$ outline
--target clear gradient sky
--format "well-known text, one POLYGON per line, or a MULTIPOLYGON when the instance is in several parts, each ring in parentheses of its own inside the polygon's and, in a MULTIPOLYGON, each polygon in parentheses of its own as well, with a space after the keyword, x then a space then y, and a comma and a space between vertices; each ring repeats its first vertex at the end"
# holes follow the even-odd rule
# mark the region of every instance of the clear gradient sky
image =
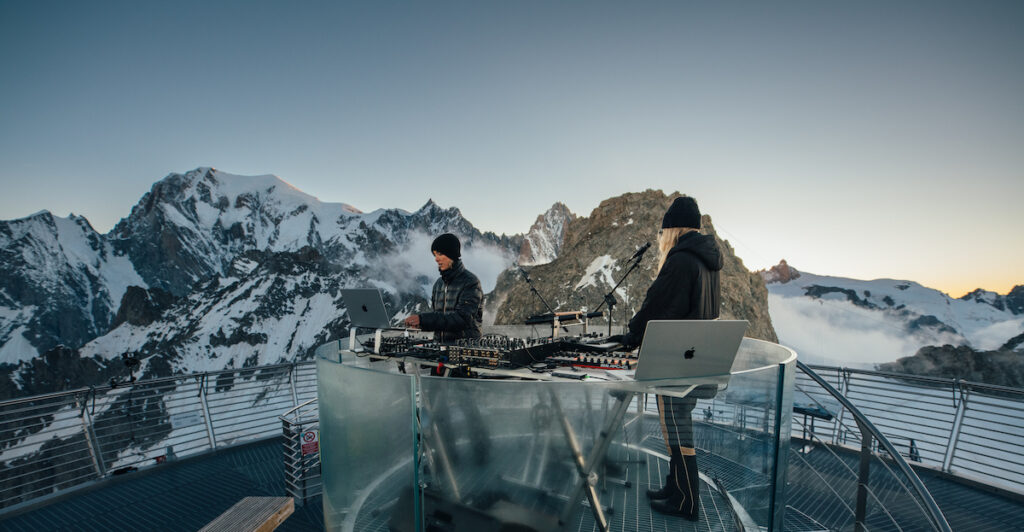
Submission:
POLYGON ((46 209, 58 215, 80 214, 105 233, 164 175, 207 165, 235 174, 275 174, 324 201, 348 203, 366 211, 385 206, 416 210, 431 197, 444 207, 457 206, 475 226, 501 233, 521 233, 556 200, 585 216, 605 197, 651 188, 692 194, 751 270, 786 260, 796 268, 829 276, 910 279, 957 296, 978 286, 1004 293, 1024 277, 1024 2, 869 1, 865 2, 290 2, 0 1, 0 219, 13 219, 46 209))

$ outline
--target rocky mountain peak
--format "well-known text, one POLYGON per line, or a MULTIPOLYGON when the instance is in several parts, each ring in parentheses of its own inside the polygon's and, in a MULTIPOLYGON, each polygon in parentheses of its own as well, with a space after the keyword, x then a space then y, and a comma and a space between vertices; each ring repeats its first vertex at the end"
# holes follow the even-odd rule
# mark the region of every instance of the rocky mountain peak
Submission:
POLYGON ((152 188, 132 210, 131 215, 120 222, 112 233, 121 251, 129 255, 140 273, 149 284, 180 296, 190 291, 194 283, 208 276, 225 274, 234 257, 249 250, 271 249, 277 251, 295 250, 305 246, 332 247, 340 253, 345 246, 338 241, 345 233, 358 228, 359 222, 366 218, 358 209, 342 203, 325 203, 301 191, 274 175, 241 176, 225 173, 212 168, 202 167, 182 174, 171 174, 154 184, 152 188))
MULTIPOLYGON (((623 325, 639 307, 654 277, 657 264, 656 240, 664 213, 673 200, 682 195, 677 192, 667 195, 659 190, 648 190, 638 193, 629 193, 605 200, 586 217, 576 217, 568 222, 562 247, 557 258, 550 262, 530 267, 529 272, 536 288, 556 310, 578 310, 583 307, 593 310, 600 304, 604 296, 625 274, 629 257, 646 242, 651 242, 653 248, 642 260, 639 266, 614 293, 618 302, 613 319, 614 325, 623 325)), ((721 276, 722 290, 722 317, 728 319, 746 319, 751 322, 747 336, 776 341, 767 306, 767 291, 761 277, 746 270, 729 245, 716 236, 710 216, 703 215, 701 233, 715 235, 726 262, 721 276)), ((488 300, 489 309, 494 313, 495 323, 521 323, 528 316, 544 312, 543 306, 532 294, 522 277, 517 271, 509 270, 499 276, 496 289, 488 300)))
POLYGON ((977 350, 965 345, 956 346, 947 344, 940 346, 924 346, 915 355, 901 358, 893 362, 881 364, 877 367, 882 371, 933 376, 979 382, 1011 387, 1024 387, 1024 366, 1021 362, 1021 354, 1005 349, 990 351, 977 350))
POLYGON ((427 212, 438 211, 443 210, 432 198, 428 198, 427 202, 416 212, 427 212))
POLYGON ((1011 311, 1015 315, 1024 314, 1024 285, 1015 285, 1005 297, 1007 309, 1011 311))
POLYGON ((167 292, 156 288, 152 289, 146 289, 135 286, 129 286, 122 297, 118 311, 111 325, 111 330, 124 323, 142 326, 148 325, 160 318, 162 312, 171 306, 174 301, 174 296, 167 292))
POLYGON ((544 213, 538 216, 535 222, 525 236, 519 253, 518 264, 525 266, 544 264, 549 263, 557 257, 562 247, 566 230, 570 222, 577 217, 562 202, 557 202, 544 213))
POLYGON ((1005 296, 997 293, 979 288, 959 298, 961 300, 990 305, 999 310, 1005 310, 1010 312, 1015 315, 1024 314, 1024 285, 1017 285, 1005 296))
POLYGON ((786 283, 792 280, 800 277, 800 272, 789 265, 785 259, 782 259, 779 264, 766 270, 758 270, 757 272, 764 280, 765 284, 780 283, 786 283))
POLYGON ((1004 301, 1002 296, 994 292, 979 288, 963 296, 959 299, 966 301, 972 301, 976 303, 988 304, 1000 310, 1006 310, 1004 301))

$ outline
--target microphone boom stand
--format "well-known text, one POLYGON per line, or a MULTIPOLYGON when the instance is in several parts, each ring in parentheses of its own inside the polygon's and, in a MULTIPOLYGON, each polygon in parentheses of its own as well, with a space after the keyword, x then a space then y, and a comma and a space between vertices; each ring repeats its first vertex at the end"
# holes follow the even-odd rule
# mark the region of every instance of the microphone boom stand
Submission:
POLYGON ((533 294, 539 299, 546 308, 552 317, 552 338, 557 337, 557 330, 559 326, 558 317, 553 309, 536 289, 533 284, 527 272, 520 266, 519 269, 533 294))
POLYGON ((633 263, 623 276, 608 293, 604 295, 603 302, 595 310, 595 312, 599 311, 606 303, 609 308, 608 315, 608 336, 611 336, 613 313, 613 307, 618 303, 614 295, 615 291, 629 275, 634 270, 639 266, 639 264, 643 257, 643 253, 639 253, 641 255, 629 260, 633 263))

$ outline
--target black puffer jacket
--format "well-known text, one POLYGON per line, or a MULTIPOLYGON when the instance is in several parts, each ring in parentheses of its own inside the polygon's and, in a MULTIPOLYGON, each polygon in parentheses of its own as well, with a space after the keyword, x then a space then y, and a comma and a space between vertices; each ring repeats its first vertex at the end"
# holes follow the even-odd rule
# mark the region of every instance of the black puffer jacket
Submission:
POLYGON ((640 345, 648 320, 680 320, 713 319, 719 317, 720 297, 719 273, 724 264, 722 255, 713 236, 691 232, 680 237, 676 244, 669 252, 664 265, 648 291, 641 308, 630 321, 624 343, 631 345, 640 345))
POLYGON ((432 294, 432 307, 434 312, 420 314, 420 326, 423 331, 435 331, 435 339, 440 342, 449 342, 462 338, 481 338, 483 295, 480 281, 474 274, 468 271, 460 260, 454 262, 451 268, 441 272, 441 278, 434 283, 432 294))

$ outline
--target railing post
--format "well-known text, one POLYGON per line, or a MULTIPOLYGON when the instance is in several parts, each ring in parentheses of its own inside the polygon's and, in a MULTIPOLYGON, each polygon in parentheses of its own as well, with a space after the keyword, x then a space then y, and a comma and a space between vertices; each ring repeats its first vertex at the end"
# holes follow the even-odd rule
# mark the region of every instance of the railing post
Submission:
MULTIPOLYGON (((833 425, 833 430, 832 445, 840 445, 845 409, 840 408, 833 425)), ((848 396, 850 373, 844 368, 837 368, 837 376, 839 387, 839 393, 844 396, 848 396)))
POLYGON ((855 517, 855 532, 864 532, 867 530, 864 524, 866 516, 867 504, 867 497, 870 468, 872 437, 870 431, 862 424, 858 420, 858 425, 861 435, 861 444, 860 459, 855 517))
POLYGON ((950 433, 950 437, 947 446, 946 453, 943 460, 942 470, 946 472, 951 472, 952 465, 956 449, 963 424, 963 420, 966 412, 969 394, 969 389, 965 390, 962 384, 957 383, 957 388, 954 393, 959 392, 960 396, 950 433))
POLYGON ((298 368, 295 362, 292 362, 290 366, 289 373, 289 377, 291 393, 293 401, 293 407, 298 407, 298 402, 296 386, 297 372, 298 368))
POLYGON ((101 449, 95 435, 95 431, 91 414, 88 408, 88 401, 90 394, 95 402, 95 390, 90 390, 90 392, 83 401, 81 415, 83 426, 83 431, 88 450, 92 458, 94 467, 99 478, 105 477, 106 472, 101 449))
POLYGON ((778 532, 783 530, 785 505, 785 492, 787 468, 779 466, 785 461, 790 449, 790 445, 792 422, 791 417, 793 388, 795 381, 795 374, 787 376, 787 365, 781 362, 778 366, 778 372, 774 410, 774 422, 772 458, 769 500, 769 511, 770 519, 768 528, 769 532, 778 532), (783 433, 783 422, 789 415, 790 419, 787 430, 783 433), (783 407, 788 403, 788 408, 783 407))
POLYGON ((199 396, 203 414, 207 430, 207 433, 211 449, 216 450, 216 440, 209 408, 207 400, 207 382, 208 373, 203 373, 199 381, 199 396))

